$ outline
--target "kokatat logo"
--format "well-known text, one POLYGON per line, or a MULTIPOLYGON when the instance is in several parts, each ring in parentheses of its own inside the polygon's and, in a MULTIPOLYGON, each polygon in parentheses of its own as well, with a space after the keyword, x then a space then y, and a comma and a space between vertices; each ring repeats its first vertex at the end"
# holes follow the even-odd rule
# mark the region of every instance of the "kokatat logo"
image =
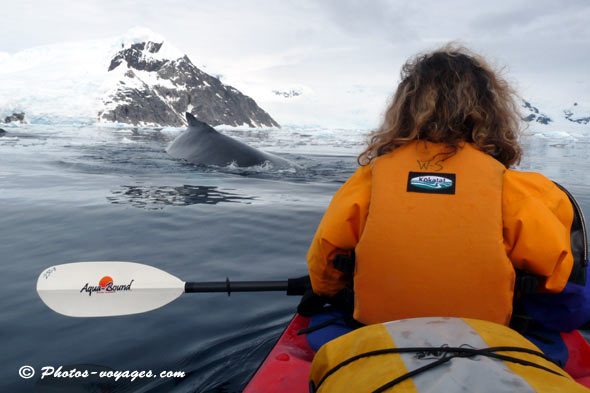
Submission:
POLYGON ((413 186, 424 189, 445 189, 449 188, 453 186, 453 180, 443 177, 427 175, 428 176, 418 176, 411 179, 410 184, 413 186))
POLYGON ((80 293, 85 292, 90 296, 94 293, 115 293, 119 291, 131 291, 131 286, 134 281, 133 279, 126 285, 115 285, 113 279, 109 276, 105 276, 101 278, 97 286, 92 286, 88 283, 85 284, 80 291, 80 293))

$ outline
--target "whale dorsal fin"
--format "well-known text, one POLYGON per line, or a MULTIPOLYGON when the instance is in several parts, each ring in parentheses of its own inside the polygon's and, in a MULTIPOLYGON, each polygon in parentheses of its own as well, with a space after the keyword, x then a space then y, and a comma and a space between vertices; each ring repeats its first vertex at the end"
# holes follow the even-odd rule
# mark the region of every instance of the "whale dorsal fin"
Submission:
POLYGON ((216 132, 216 130, 208 124, 197 119, 195 116, 188 112, 185 113, 189 127, 193 127, 197 128, 202 131, 215 132, 216 132))
POLYGON ((189 126, 195 126, 200 125, 201 122, 200 121, 196 119, 196 117, 189 112, 186 112, 185 115, 189 126))

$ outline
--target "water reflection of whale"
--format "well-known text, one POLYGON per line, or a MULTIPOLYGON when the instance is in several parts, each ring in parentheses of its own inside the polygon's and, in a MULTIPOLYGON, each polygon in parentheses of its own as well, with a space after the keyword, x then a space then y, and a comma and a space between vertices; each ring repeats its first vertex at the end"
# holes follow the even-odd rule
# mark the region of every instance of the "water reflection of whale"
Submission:
POLYGON ((176 187, 168 186, 123 186, 121 189, 113 191, 113 196, 107 197, 110 202, 114 204, 130 204, 136 207, 151 209, 161 209, 166 206, 185 206, 199 204, 216 204, 225 202, 232 203, 244 203, 248 204, 256 198, 248 196, 241 196, 237 194, 219 190, 217 186, 202 186, 185 185, 176 187))
POLYGON ((297 165, 287 160, 272 154, 258 150, 239 141, 217 131, 207 124, 198 120, 191 114, 187 112, 186 116, 189 127, 171 143, 167 149, 168 154, 175 158, 184 159, 194 164, 205 165, 225 166, 234 164, 239 167, 247 167, 269 163, 278 168, 297 167, 297 165))

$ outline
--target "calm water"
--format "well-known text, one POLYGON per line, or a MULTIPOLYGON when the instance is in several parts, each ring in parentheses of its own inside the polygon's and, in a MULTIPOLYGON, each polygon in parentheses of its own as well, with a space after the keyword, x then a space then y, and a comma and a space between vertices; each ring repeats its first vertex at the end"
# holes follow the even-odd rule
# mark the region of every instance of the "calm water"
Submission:
MULTIPOLYGON (((242 133, 240 137, 299 163, 301 169, 279 172, 263 168, 215 170, 188 165, 167 156, 164 149, 171 135, 152 132, 82 127, 25 126, 9 130, 8 137, 0 138, 0 316, 0 335, 4 340, 0 354, 0 392, 239 392, 291 317, 299 299, 270 293, 234 294, 187 294, 165 307, 145 314, 105 318, 67 318, 47 309, 35 292, 37 277, 46 267, 67 262, 102 260, 136 261, 160 268, 188 281, 249 280, 277 280, 306 274, 305 253, 322 214, 334 192, 356 168, 354 154, 327 155, 327 146, 338 146, 338 153, 358 151, 359 136, 321 132, 242 133), (187 373, 186 379, 147 379, 102 386, 76 379, 77 385, 59 386, 34 378, 27 380, 19 378, 18 369, 27 364, 38 370, 44 366, 65 366, 98 370, 181 370, 187 373)), ((539 171, 569 188, 590 218, 590 138, 567 141, 532 138, 527 141, 527 156, 520 168, 539 171)))

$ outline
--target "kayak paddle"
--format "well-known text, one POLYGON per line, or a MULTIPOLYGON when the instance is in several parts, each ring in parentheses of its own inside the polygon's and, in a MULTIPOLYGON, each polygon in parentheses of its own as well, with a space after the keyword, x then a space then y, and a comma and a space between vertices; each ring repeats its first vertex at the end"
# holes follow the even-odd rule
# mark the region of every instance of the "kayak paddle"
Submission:
POLYGON ((185 282, 166 272, 151 266, 130 262, 110 262, 81 262, 58 265, 48 268, 41 273, 37 282, 37 291, 40 297, 47 306, 56 312, 70 317, 98 317, 134 314, 150 311, 161 307, 173 301, 184 293, 199 292, 237 292, 272 291, 285 291, 289 295, 303 295, 310 280, 306 277, 281 281, 248 281, 230 282, 228 278, 223 282, 185 282))

